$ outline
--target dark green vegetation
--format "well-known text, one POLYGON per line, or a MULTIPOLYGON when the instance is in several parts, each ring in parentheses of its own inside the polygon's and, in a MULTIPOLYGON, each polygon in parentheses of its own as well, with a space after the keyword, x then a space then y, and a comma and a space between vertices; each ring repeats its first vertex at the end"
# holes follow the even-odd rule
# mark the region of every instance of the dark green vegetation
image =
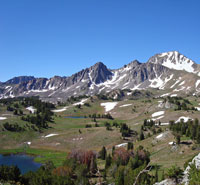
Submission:
POLYGON ((194 120, 190 120, 186 122, 185 123, 182 119, 180 122, 176 123, 175 123, 172 121, 170 121, 170 130, 172 130, 176 138, 177 138, 178 144, 180 144, 181 140, 180 142, 181 137, 185 136, 191 138, 191 139, 196 141, 199 145, 200 141, 200 128, 199 121, 200 120, 196 119, 193 121, 194 120))
POLYGON ((184 99, 183 97, 169 97, 169 96, 163 100, 165 101, 163 102, 167 102, 168 101, 170 103, 175 105, 174 111, 175 109, 175 111, 182 110, 190 110, 197 111, 197 110, 188 99, 184 99))
POLYGON ((13 114, 19 117, 24 121, 33 124, 31 125, 27 125, 23 127, 16 122, 15 123, 11 123, 7 122, 3 124, 4 128, 9 131, 17 132, 21 131, 25 131, 26 129, 25 127, 35 130, 43 128, 48 128, 48 122, 52 122, 53 120, 52 115, 53 117, 53 113, 51 110, 56 107, 53 104, 45 102, 43 102, 36 97, 31 97, 33 98, 22 98, 6 99, 0 100, 0 104, 1 104, 7 107, 7 111, 9 112, 13 112, 13 114), (30 107, 30 106, 34 107, 36 110, 36 112, 34 113, 30 112, 30 114, 25 114, 22 109, 26 109, 26 107, 30 107))

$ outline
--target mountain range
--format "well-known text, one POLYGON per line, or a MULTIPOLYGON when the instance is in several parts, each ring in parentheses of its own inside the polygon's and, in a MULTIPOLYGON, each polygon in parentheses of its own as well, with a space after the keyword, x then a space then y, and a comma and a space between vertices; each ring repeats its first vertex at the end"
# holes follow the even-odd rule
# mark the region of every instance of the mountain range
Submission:
POLYGON ((0 82, 0 99, 17 97, 22 96, 39 96, 42 100, 55 103, 59 101, 62 102, 72 96, 103 94, 112 94, 113 98, 117 99, 120 92, 126 92, 124 96, 129 96, 135 90, 151 90, 157 96, 176 96, 181 94, 194 95, 198 95, 200 92, 200 65, 176 51, 157 54, 153 56, 145 63, 140 63, 139 61, 135 60, 121 68, 113 70, 109 69, 101 61, 92 66, 72 75, 73 76, 65 77, 55 76, 51 78, 36 78, 32 76, 25 76, 15 77, 5 82, 0 82))

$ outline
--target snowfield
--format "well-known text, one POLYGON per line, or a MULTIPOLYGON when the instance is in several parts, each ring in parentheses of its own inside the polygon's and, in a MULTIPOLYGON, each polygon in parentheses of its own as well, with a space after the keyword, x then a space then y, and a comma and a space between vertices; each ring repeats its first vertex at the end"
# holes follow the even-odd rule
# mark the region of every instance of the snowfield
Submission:
POLYGON ((88 99, 89 98, 83 99, 80 101, 80 102, 72 104, 75 106, 81 104, 79 105, 84 105, 84 104, 88 99))
POLYGON ((131 106, 133 104, 127 104, 119 106, 120 108, 123 107, 131 106))
POLYGON ((184 122, 187 122, 189 120, 193 120, 189 117, 187 117, 181 116, 183 117, 179 117, 179 118, 175 123, 179 122, 183 119, 184 122))
POLYGON ((32 106, 25 108, 28 110, 33 114, 35 113, 36 109, 32 106))
POLYGON ((117 148, 121 147, 125 147, 128 143, 124 143, 116 145, 117 148))
POLYGON ((161 134, 157 136, 156 139, 162 138, 163 136, 163 134, 161 134))
POLYGON ((180 82, 181 78, 175 82, 170 88, 174 88, 172 87, 176 86, 176 84, 178 84, 180 82))
POLYGON ((45 138, 46 138, 58 135, 59 134, 48 134, 50 135, 46 135, 45 138))
POLYGON ((6 120, 8 118, 6 117, 0 117, 0 120, 6 120))
POLYGON ((199 86, 200 80, 197 80, 195 84, 196 88, 199 86))
POLYGON ((171 93, 167 93, 160 96, 161 97, 169 96, 170 94, 171 93))
POLYGON ((154 120, 158 120, 164 118, 164 116, 161 116, 157 118, 154 120))
POLYGON ((108 112, 115 108, 115 106, 119 103, 117 102, 107 102, 105 103, 101 103, 101 107, 102 105, 105 109, 105 112, 108 112))
POLYGON ((173 94, 169 97, 177 97, 177 94, 173 94))
POLYGON ((176 51, 173 52, 168 52, 168 53, 167 57, 168 56, 165 60, 162 65, 171 69, 182 70, 184 70, 188 72, 195 73, 193 66, 194 62, 191 60, 182 55, 178 56, 178 52, 176 51), (172 57, 175 62, 173 64, 172 59, 172 57))
POLYGON ((66 111, 68 107, 65 107, 61 109, 52 110, 52 112, 56 112, 54 113, 66 111))
POLYGON ((163 101, 162 100, 157 102, 159 103, 158 106, 160 108, 161 108, 163 104, 163 101))
POLYGON ((165 112, 166 111, 158 111, 160 112, 156 112, 152 114, 152 117, 155 117, 163 115, 165 112))
POLYGON ((200 111, 200 107, 194 107, 199 111, 200 111))

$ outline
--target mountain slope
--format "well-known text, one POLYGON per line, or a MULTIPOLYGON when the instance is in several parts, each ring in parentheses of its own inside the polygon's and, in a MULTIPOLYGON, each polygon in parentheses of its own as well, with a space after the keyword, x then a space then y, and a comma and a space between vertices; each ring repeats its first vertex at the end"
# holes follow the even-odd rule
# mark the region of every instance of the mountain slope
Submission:
POLYGON ((199 65, 197 64, 193 61, 176 51, 170 51, 172 52, 160 53, 162 54, 157 54, 149 59, 148 63, 160 64, 171 69, 179 70, 183 70, 188 72, 193 73, 200 75, 199 70, 199 65))
POLYGON ((169 95, 186 94, 184 93, 196 94, 200 93, 200 76, 199 78, 200 70, 199 65, 176 51, 170 52, 155 55, 149 59, 147 63, 141 63, 136 60, 119 69, 113 70, 108 69, 103 63, 99 62, 89 68, 84 69, 77 73, 76 73, 69 77, 63 77, 55 76, 49 79, 45 78, 35 78, 31 76, 25 76, 17 77, 0 84, 0 98, 4 98, 22 96, 40 96, 40 98, 46 101, 56 102, 59 101, 64 101, 71 96, 88 95, 92 95, 102 93, 107 93, 119 89, 123 90, 128 89, 132 91, 136 89, 153 89, 158 90, 156 93, 164 96, 164 94, 169 95))

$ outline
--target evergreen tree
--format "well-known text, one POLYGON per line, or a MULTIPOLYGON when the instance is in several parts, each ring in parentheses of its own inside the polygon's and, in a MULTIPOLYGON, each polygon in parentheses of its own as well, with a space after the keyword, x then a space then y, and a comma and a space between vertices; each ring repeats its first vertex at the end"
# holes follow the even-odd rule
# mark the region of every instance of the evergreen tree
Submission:
POLYGON ((115 185, 124 185, 124 167, 123 166, 119 166, 115 175, 115 185))
POLYGON ((100 154, 100 158, 103 160, 107 159, 106 158, 106 154, 107 152, 105 146, 103 146, 102 149, 99 154, 100 154))
POLYGON ((127 149, 128 150, 132 150, 133 148, 133 143, 132 142, 128 142, 127 149))
POLYGON ((155 182, 158 182, 158 166, 156 164, 156 168, 155 166, 156 169, 155 174, 155 182))
POLYGON ((182 179, 183 173, 183 169, 182 171, 180 167, 176 167, 175 165, 173 166, 168 170, 167 175, 168 177, 175 180, 176 182, 177 184, 178 182, 178 181, 181 177, 182 179))
POLYGON ((115 148, 115 146, 113 146, 112 149, 112 156, 114 156, 115 148))
POLYGON ((140 140, 144 140, 144 136, 143 131, 141 131, 140 136, 140 140))
POLYGON ((177 134, 176 137, 176 141, 178 145, 180 144, 181 138, 179 134, 177 134))

